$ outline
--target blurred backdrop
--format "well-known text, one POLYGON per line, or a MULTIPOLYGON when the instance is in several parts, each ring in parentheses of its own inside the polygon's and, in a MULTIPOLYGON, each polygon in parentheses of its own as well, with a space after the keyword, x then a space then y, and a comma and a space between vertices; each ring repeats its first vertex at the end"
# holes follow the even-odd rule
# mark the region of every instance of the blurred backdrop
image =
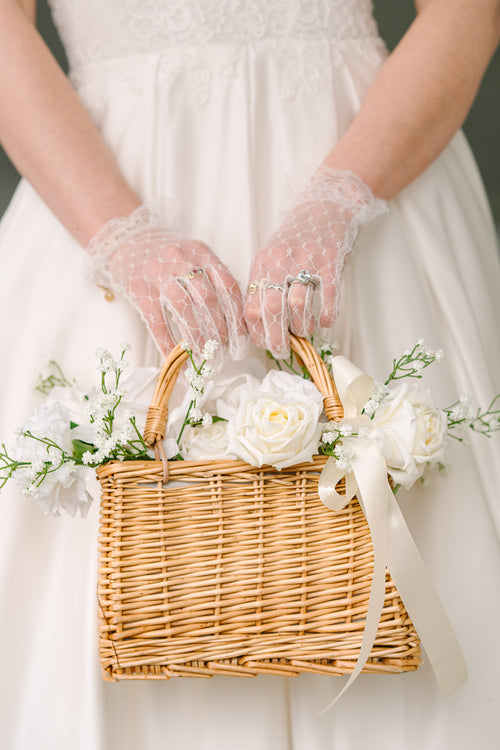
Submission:
MULTIPOLYGON (((497 52, 487 73, 478 96, 466 123, 464 129, 474 152, 486 186, 497 225, 500 226, 500 150, 498 139, 500 128, 500 52, 497 52)), ((381 33, 391 49, 398 42, 414 16, 412 0, 374 0, 375 10, 381 33)), ((66 67, 64 53, 56 32, 52 24, 46 0, 38 0, 38 27, 62 66, 66 67)), ((0 148, 0 216, 2 215, 19 180, 19 175, 0 148)))

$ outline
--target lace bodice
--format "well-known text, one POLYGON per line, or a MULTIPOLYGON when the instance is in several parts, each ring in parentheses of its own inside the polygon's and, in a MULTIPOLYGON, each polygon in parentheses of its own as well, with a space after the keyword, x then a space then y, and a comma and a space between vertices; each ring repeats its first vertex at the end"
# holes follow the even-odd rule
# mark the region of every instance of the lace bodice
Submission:
POLYGON ((342 41, 378 35, 373 17, 371 0, 84 0, 48 0, 65 46, 72 69, 88 63, 187 45, 199 47, 214 42, 225 42, 247 44, 266 38, 305 40, 342 41))

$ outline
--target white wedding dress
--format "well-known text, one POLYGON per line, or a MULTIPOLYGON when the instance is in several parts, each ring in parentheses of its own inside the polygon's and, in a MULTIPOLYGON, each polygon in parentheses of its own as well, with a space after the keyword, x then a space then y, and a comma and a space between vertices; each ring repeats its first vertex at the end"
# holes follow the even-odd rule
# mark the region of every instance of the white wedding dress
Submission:
MULTIPOLYGON (((469 681, 447 701, 441 697, 427 662, 416 672, 397 676, 362 675, 334 708, 319 716, 343 681, 323 676, 194 679, 110 684, 101 680, 96 649, 97 503, 86 519, 45 517, 37 505, 10 489, 1 495, 0 538, 0 746, 6 750, 334 750, 497 750, 500 703, 500 440, 472 436, 470 446, 450 445, 447 476, 435 476, 429 487, 398 494, 408 524, 461 642, 469 670, 469 681)), ((210 245, 231 268, 245 289, 252 257, 277 225, 293 179, 305 165, 318 164, 350 123, 386 54, 373 20, 370 0, 52 0, 51 6, 70 60, 72 81, 129 180, 145 202, 169 217, 174 210, 181 231, 210 245)), ((444 347, 447 360, 426 372, 437 403, 444 407, 465 391, 484 406, 500 388, 500 272, 493 226, 480 177, 461 132, 432 166, 391 203, 390 213, 364 231, 346 265, 337 335, 343 353, 380 380, 390 369, 393 357, 422 336, 430 347, 444 347)), ((83 385, 95 382, 94 351, 99 345, 117 351, 123 340, 131 343, 133 364, 158 364, 158 355, 139 318, 125 300, 110 302, 82 276, 83 250, 56 219, 27 182, 22 181, 0 225, 1 370, 0 374, 1 438, 8 440, 38 402, 31 386, 48 358, 54 358, 83 385)))

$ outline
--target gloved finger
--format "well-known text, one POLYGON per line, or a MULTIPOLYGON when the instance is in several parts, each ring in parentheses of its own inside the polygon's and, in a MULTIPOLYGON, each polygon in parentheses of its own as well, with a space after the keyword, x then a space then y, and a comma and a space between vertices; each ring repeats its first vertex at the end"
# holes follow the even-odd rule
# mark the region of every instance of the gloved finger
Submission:
POLYGON ((207 308, 203 300, 205 296, 204 291, 189 291, 174 278, 162 287, 161 300, 165 320, 170 322, 178 330, 180 340, 185 341, 196 357, 200 356, 204 345, 209 339, 216 340, 220 345, 222 341, 218 329, 215 325, 210 314, 207 315, 207 308))
POLYGON ((260 296, 254 293, 247 293, 244 302, 244 315, 249 335, 252 342, 259 348, 265 348, 266 344, 266 340, 261 313, 260 296))
POLYGON ((282 285, 273 283, 271 284, 263 285, 260 290, 262 324, 265 337, 265 347, 277 358, 284 358, 288 356, 290 350, 289 327, 290 324, 286 288, 282 285))
POLYGON ((130 280, 127 296, 139 313, 160 352, 163 356, 167 355, 175 345, 176 341, 172 333, 168 328, 165 321, 161 304, 157 294, 152 294, 151 284, 142 277, 138 277, 130 280))
POLYGON ((338 291, 335 283, 330 280, 326 281, 322 276, 319 287, 320 305, 318 320, 320 331, 330 331, 335 321, 337 313, 337 307, 338 291))
POLYGON ((248 339, 248 332, 243 311, 243 301, 241 291, 237 282, 227 268, 221 263, 215 263, 206 267, 206 272, 209 277, 216 292, 223 310, 227 327, 230 355, 235 359, 239 359, 242 355, 248 339))
POLYGON ((314 287, 309 283, 304 283, 296 282, 289 285, 287 302, 289 311, 290 323, 290 330, 298 336, 307 337, 313 333, 315 323, 314 318, 313 305, 314 287))
POLYGON ((190 278, 193 271, 178 279, 194 303, 194 311, 198 319, 200 328, 203 332, 207 340, 212 339, 216 340, 225 345, 228 340, 228 333, 224 310, 212 283, 209 277, 201 267, 196 274, 190 278))

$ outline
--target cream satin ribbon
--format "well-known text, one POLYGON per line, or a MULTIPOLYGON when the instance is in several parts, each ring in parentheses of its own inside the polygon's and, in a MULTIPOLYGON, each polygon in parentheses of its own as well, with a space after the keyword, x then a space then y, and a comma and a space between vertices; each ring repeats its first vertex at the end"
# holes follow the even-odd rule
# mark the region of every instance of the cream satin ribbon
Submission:
POLYGON ((332 366, 335 381, 344 410, 344 422, 351 425, 354 433, 365 427, 367 439, 342 438, 343 444, 354 452, 349 472, 339 468, 332 457, 327 461, 320 477, 318 487, 319 497, 327 507, 334 511, 342 510, 356 493, 369 525, 374 553, 374 568, 365 628, 360 651, 355 667, 344 687, 326 710, 334 704, 358 676, 370 655, 376 636, 385 596, 385 569, 388 568, 428 657, 443 696, 447 697, 467 680, 467 671, 463 655, 454 632, 410 533, 387 479, 387 464, 374 439, 370 439, 369 433, 374 431, 372 421, 360 412, 374 389, 374 381, 343 356, 334 357, 332 366), (344 476, 346 481, 346 495, 340 495, 334 488, 344 476))

